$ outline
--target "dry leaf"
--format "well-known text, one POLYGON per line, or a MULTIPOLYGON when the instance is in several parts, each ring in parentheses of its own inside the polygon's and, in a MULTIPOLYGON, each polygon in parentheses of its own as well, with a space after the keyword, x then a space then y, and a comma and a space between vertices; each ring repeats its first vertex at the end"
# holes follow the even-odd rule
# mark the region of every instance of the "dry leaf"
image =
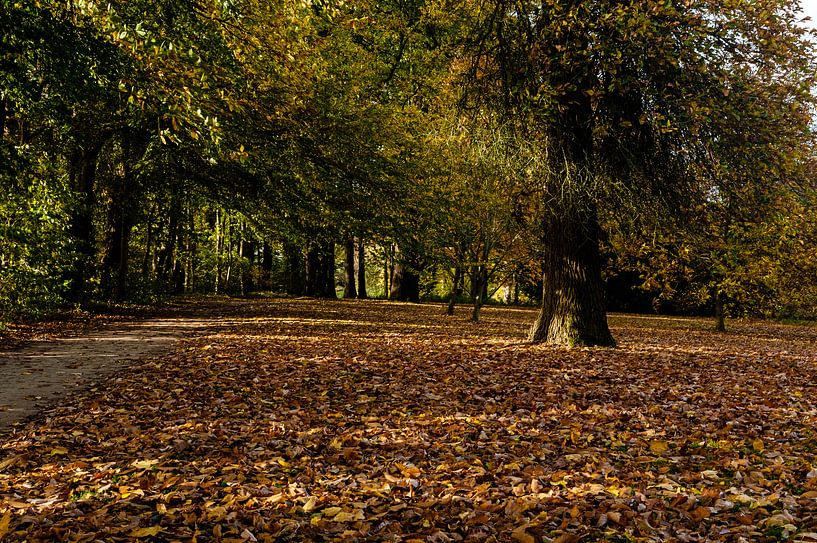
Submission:
POLYGON ((153 527, 148 527, 136 529, 129 533, 129 537, 137 537, 137 538, 154 536, 162 531, 162 526, 151 526, 153 527))

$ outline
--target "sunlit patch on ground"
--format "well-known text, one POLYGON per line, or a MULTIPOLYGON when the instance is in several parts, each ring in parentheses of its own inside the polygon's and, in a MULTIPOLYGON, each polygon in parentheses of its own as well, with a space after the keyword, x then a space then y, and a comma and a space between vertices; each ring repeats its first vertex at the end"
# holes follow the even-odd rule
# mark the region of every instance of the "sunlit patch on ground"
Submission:
POLYGON ((556 349, 523 342, 534 312, 487 307, 480 324, 467 323, 465 312, 451 319, 436 305, 276 299, 235 303, 229 312, 230 328, 182 342, 174 354, 130 368, 3 441, 0 451, 0 531, 10 541, 114 540, 191 541, 561 541, 808 541, 817 539, 817 336, 814 328, 738 322, 726 336, 711 333, 705 320, 613 316, 610 321, 620 345, 617 349, 556 349))

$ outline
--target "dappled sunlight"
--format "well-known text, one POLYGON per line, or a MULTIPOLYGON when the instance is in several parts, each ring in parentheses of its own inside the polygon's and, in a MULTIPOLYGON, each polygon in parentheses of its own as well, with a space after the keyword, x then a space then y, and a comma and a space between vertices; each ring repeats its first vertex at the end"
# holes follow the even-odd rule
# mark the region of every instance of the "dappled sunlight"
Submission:
POLYGON ((817 478, 804 477, 815 468, 817 409, 813 388, 817 375, 810 343, 787 338, 789 349, 805 356, 783 356, 771 342, 745 343, 742 335, 692 334, 681 328, 627 326, 632 316, 614 316, 618 332, 626 337, 619 349, 567 349, 521 343, 513 327, 523 327, 530 313, 494 307, 488 316, 510 329, 438 316, 438 307, 374 303, 318 303, 274 300, 246 304, 254 319, 235 318, 235 325, 182 343, 172 356, 156 358, 109 379, 103 387, 50 412, 48 418, 8 437, 0 454, 0 490, 15 538, 44 542, 80 533, 96 539, 129 538, 256 540, 509 541, 527 535, 543 541, 569 536, 598 538, 626 534, 653 540, 710 538, 725 528, 749 540, 783 514, 805 531, 817 510, 817 478), (348 310, 343 318, 318 320, 307 315, 336 304, 348 310), (372 326, 385 317, 404 331, 373 333, 372 326))

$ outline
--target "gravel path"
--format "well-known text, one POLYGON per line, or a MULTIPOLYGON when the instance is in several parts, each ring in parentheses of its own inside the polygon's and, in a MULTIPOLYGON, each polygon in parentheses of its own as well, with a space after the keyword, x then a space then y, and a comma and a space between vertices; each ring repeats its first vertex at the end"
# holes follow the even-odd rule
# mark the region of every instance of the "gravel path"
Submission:
POLYGON ((67 395, 92 383, 134 361, 171 352, 179 338, 200 334, 219 326, 218 319, 184 317, 113 323, 101 326, 96 330, 73 337, 64 337, 48 341, 32 341, 19 348, 0 352, 0 432, 8 431, 16 422, 27 419, 67 395))

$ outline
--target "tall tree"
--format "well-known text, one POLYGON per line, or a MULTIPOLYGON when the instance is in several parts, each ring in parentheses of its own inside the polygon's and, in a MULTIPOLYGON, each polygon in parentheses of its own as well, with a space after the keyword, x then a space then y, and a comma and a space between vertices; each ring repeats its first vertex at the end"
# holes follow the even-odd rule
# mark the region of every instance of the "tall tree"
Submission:
POLYGON ((530 333, 530 340, 561 344, 614 345, 606 320, 601 276, 599 206, 612 204, 617 197, 671 205, 684 197, 702 200, 729 177, 716 180, 701 174, 716 152, 719 158, 740 149, 744 167, 771 159, 778 174, 785 172, 788 164, 774 151, 787 147, 779 143, 807 133, 807 108, 814 102, 809 90, 815 75, 813 46, 798 23, 797 5, 784 0, 737 2, 718 0, 620 2, 562 0, 539 2, 493 0, 486 11, 473 7, 472 59, 465 104, 486 103, 523 123, 530 138, 541 144, 542 251, 544 290, 540 313, 530 333), (728 139, 741 145, 714 145, 728 139))

